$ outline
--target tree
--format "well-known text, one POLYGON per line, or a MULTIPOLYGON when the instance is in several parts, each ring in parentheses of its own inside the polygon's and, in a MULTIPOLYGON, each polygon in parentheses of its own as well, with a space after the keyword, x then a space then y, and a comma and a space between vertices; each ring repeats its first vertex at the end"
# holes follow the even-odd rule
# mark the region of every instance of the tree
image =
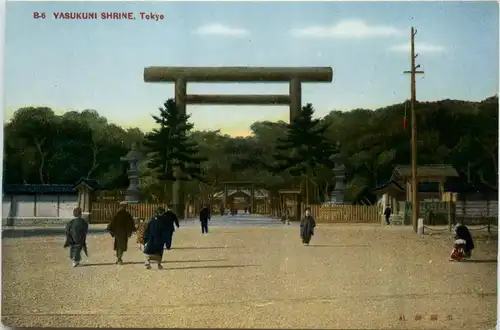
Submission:
POLYGON ((159 181, 165 182, 165 192, 168 186, 167 183, 171 183, 176 180, 192 180, 194 179, 202 181, 201 164, 206 159, 199 156, 197 143, 190 138, 190 132, 193 128, 193 124, 188 122, 190 116, 180 113, 173 99, 169 99, 164 104, 164 108, 159 108, 160 116, 152 116, 154 120, 160 127, 153 130, 153 132, 147 135, 144 144, 148 152, 149 160, 148 166, 159 181))
POLYGON ((19 139, 22 144, 29 148, 36 148, 37 156, 39 182, 43 184, 47 182, 47 178, 45 170, 46 161, 49 153, 54 151, 54 146, 57 139, 58 128, 57 118, 51 108, 44 107, 29 107, 20 109, 15 113, 13 118, 10 123, 13 137, 19 139))
POLYGON ((302 110, 299 116, 288 125, 286 134, 284 138, 279 138, 274 156, 275 163, 270 168, 273 173, 277 173, 287 171, 294 177, 303 177, 306 185, 306 202, 309 203, 310 197, 308 186, 309 180, 318 185, 312 180, 316 175, 317 169, 321 166, 326 166, 333 167, 333 162, 329 159, 334 152, 334 146, 325 138, 324 133, 328 127, 322 123, 319 119, 313 119, 314 110, 311 104, 307 104, 302 110))

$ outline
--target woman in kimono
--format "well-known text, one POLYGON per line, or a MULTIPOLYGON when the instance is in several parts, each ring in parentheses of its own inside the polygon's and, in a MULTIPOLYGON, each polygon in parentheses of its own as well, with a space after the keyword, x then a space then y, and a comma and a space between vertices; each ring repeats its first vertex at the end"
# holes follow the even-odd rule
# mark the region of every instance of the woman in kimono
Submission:
POLYGON ((136 233, 137 237, 137 243, 139 246, 139 248, 142 252, 144 248, 144 238, 146 226, 147 225, 145 219, 139 219, 139 224, 138 224, 136 233))
POLYGON ((466 226, 458 223, 454 229, 455 233, 455 240, 452 252, 450 256, 450 261, 459 261, 470 258, 474 247, 474 243, 470 232, 466 226))
POLYGON ((311 238, 314 234, 314 229, 316 225, 314 218, 311 216, 309 207, 308 206, 305 210, 304 216, 302 218, 300 224, 300 232, 302 240, 303 245, 309 245, 311 238))

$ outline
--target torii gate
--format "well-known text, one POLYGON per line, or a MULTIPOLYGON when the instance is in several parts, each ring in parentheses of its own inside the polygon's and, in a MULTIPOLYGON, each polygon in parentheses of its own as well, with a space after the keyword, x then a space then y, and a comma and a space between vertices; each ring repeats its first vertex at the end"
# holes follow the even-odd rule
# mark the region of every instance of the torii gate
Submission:
MULTIPOLYGON (((160 83, 171 82, 175 83, 175 102, 181 114, 186 114, 186 104, 207 104, 240 105, 290 105, 290 121, 297 117, 301 110, 301 84, 315 82, 332 82, 333 76, 333 71, 331 67, 146 67, 144 71, 144 81, 148 83, 160 83), (279 95, 186 95, 187 82, 210 83, 235 83, 239 82, 272 83, 289 82, 289 95, 279 95)), ((180 218, 184 218, 184 198, 180 180, 174 181, 172 203, 175 211, 180 218)))

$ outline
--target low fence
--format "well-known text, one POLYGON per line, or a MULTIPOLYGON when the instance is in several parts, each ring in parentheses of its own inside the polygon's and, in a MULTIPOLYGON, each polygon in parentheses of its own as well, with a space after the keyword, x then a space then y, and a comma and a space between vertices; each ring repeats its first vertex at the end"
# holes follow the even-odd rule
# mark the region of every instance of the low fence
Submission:
POLYGON ((382 216, 377 206, 355 205, 310 205, 311 213, 318 223, 374 223, 380 224, 382 216))
MULTIPOLYGON (((90 218, 90 223, 109 223, 113 217, 118 211, 120 207, 119 203, 115 202, 94 202, 91 207, 90 218)), ((155 213, 157 208, 160 207, 166 208, 167 204, 155 203, 136 203, 134 204, 128 204, 127 209, 131 214, 135 218, 141 218, 150 219, 155 213)))
MULTIPOLYGON (((451 226, 458 223, 468 226, 472 226, 473 230, 482 230, 487 229, 489 232, 498 228, 498 211, 496 208, 498 204, 496 201, 473 201, 445 202, 441 201, 437 202, 431 202, 421 201, 420 206, 419 217, 423 218, 425 228, 431 231, 450 231, 451 226)), ((405 224, 411 224, 412 220, 412 202, 406 202, 404 212, 405 224)))

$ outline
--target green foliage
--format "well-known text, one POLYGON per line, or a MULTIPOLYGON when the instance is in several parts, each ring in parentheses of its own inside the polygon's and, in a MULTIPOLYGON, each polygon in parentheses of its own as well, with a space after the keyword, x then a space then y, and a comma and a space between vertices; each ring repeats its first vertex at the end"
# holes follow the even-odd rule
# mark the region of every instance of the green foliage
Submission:
POLYGON ((165 101, 164 108, 159 108, 160 116, 152 116, 154 120, 161 127, 153 129, 153 132, 147 135, 144 144, 145 147, 148 152, 149 162, 148 166, 157 174, 157 178, 161 181, 192 180, 194 179, 202 181, 201 163, 207 159, 198 155, 198 148, 197 143, 188 135, 193 128, 193 124, 188 122, 190 116, 181 114, 173 99, 165 101), (179 173, 174 172, 176 168, 180 169, 179 173))
MULTIPOLYGON (((147 157, 141 166, 141 188, 148 199, 164 199, 165 179, 173 179, 175 166, 182 167, 182 179, 188 179, 186 186, 188 195, 208 201, 220 189, 223 181, 254 181, 262 184, 274 194, 279 189, 295 187, 306 182, 311 183, 318 195, 327 196, 333 186, 332 165, 328 157, 336 152, 335 140, 340 142, 340 152, 345 158, 347 174, 346 199, 354 201, 368 189, 386 182, 396 164, 411 164, 409 122, 405 131, 402 124, 406 104, 397 104, 375 110, 358 109, 346 112, 332 111, 323 118, 314 118, 314 108, 306 104, 300 117, 292 123, 255 122, 251 127, 252 136, 244 138, 233 138, 216 131, 194 131, 188 116, 180 116, 171 99, 154 119, 159 127, 145 138, 139 129, 124 129, 107 121, 93 109, 56 115, 51 109, 42 107, 19 108, 10 122, 4 124, 4 183, 74 183, 81 177, 95 178, 110 188, 126 188, 128 184, 126 173, 127 164, 120 161, 134 142, 140 145, 144 142, 144 152, 154 152, 153 157, 147 157)), ((451 100, 418 103, 416 107, 417 117, 418 164, 434 164, 445 163, 453 165, 465 181, 498 187, 498 97, 494 96, 481 102, 470 102, 451 100)))
POLYGON ((111 188, 121 188, 127 185, 126 170, 119 158, 127 153, 133 142, 142 143, 143 135, 138 129, 126 130, 116 125, 108 123, 107 119, 101 116, 94 110, 85 110, 81 112, 70 111, 62 115, 55 115, 51 108, 39 107, 20 108, 14 115, 11 121, 4 125, 4 170, 3 177, 5 183, 35 183, 58 184, 73 184, 83 177, 99 179, 104 186, 111 188))
POLYGON ((315 176, 317 169, 321 166, 334 166, 329 158, 334 152, 334 148, 330 142, 324 136, 327 126, 318 119, 313 119, 314 110, 311 104, 307 104, 302 110, 299 116, 288 125, 285 137, 278 139, 274 156, 275 162, 269 167, 272 173, 279 173, 287 171, 293 176, 315 176))

